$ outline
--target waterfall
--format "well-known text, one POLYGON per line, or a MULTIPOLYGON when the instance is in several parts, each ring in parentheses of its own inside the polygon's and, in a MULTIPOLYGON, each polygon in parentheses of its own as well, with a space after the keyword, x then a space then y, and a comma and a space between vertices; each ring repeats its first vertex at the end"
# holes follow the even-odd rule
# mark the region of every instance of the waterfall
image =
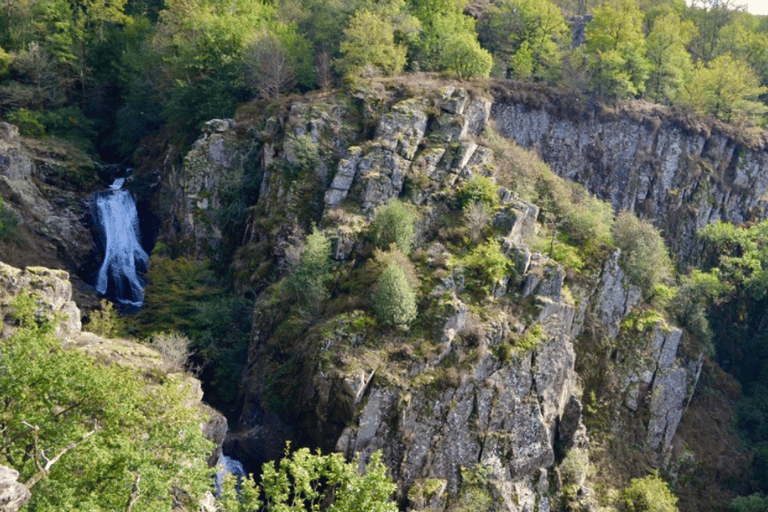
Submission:
POLYGON ((143 291, 144 281, 139 273, 146 272, 149 257, 142 247, 140 241, 139 221, 134 199, 130 192, 121 189, 124 178, 117 178, 108 190, 98 194, 95 203, 95 211, 104 249, 104 259, 97 276, 95 288, 100 295, 108 295, 118 302, 126 306, 141 307, 144 299, 143 291))
POLYGON ((245 471, 240 461, 231 458, 225 455, 220 454, 218 459, 217 468, 215 476, 215 482, 216 496, 220 496, 222 492, 224 479, 226 475, 231 474, 237 478, 238 485, 242 478, 247 476, 245 471))

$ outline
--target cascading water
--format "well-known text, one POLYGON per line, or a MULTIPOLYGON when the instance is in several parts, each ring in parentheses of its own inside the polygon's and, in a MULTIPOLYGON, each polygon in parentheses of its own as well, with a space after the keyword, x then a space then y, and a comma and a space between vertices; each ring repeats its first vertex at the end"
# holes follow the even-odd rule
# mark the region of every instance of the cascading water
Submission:
POLYGON ((144 299, 143 288, 145 283, 141 274, 146 272, 149 256, 141 246, 138 214, 133 197, 130 192, 122 189, 124 178, 117 178, 108 190, 98 194, 95 203, 95 212, 104 250, 104 259, 97 276, 95 288, 99 294, 109 296, 119 303, 127 306, 141 308, 144 299))

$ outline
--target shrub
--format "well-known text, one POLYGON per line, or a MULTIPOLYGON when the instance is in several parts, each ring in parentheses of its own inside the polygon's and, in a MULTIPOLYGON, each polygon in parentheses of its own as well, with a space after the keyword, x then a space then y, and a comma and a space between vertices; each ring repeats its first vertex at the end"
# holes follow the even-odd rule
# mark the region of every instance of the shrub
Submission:
POLYGON ((328 295, 326 284, 331 275, 331 242, 324 233, 315 229, 306 239, 302 245, 294 246, 293 250, 287 253, 288 263, 293 273, 287 280, 288 287, 301 306, 305 308, 311 314, 318 314, 328 295))
POLYGON ((192 353, 191 348, 192 341, 185 335, 178 332, 173 332, 167 333, 161 332, 153 335, 149 338, 148 343, 151 347, 158 351, 174 371, 183 371, 187 366, 188 360, 192 353))
POLYGON ((643 478, 637 479, 632 479, 629 486, 622 491, 621 495, 621 499, 626 508, 627 512, 678 512, 676 504, 678 500, 672 493, 666 483, 654 473, 643 478))
POLYGON ((18 127, 21 134, 26 136, 41 137, 45 134, 45 128, 42 121, 42 114, 25 108, 18 108, 10 111, 7 115, 7 120, 18 127))
POLYGON ((417 309, 415 293, 408 283, 403 269, 398 264, 390 264, 380 277, 378 281, 372 298, 377 320, 384 325, 389 325, 406 331, 417 316, 417 309))
POLYGON ((398 249, 396 245, 392 244, 389 251, 383 251, 376 248, 373 253, 373 269, 375 273, 379 275, 391 265, 394 264, 400 267, 403 271, 407 281, 411 288, 415 290, 419 287, 420 281, 416 268, 412 261, 398 249))
POLYGON ((121 319, 117 316, 112 303, 103 299, 100 302, 100 308, 92 310, 89 314, 89 322, 84 326, 84 330, 105 337, 115 337, 122 331, 122 324, 121 319))
POLYGON ((482 203, 491 208, 495 207, 499 202, 498 194, 497 192, 499 188, 492 178, 478 175, 472 178, 461 187, 457 193, 457 199, 459 206, 463 209, 478 202, 482 203))
POLYGON ((756 493, 746 496, 740 496, 732 500, 728 505, 728 508, 736 512, 762 512, 768 509, 768 497, 760 493, 756 493))
POLYGON ((628 212, 621 212, 614 223, 612 231, 616 244, 623 251, 619 262, 626 275, 632 283, 640 287, 646 297, 650 295, 655 285, 669 279, 672 274, 672 264, 664 240, 654 226, 648 222, 639 219, 634 215, 628 212))
POLYGON ((565 457, 559 466, 564 484, 569 485, 574 485, 578 486, 582 485, 589 469, 589 454, 587 449, 573 448, 567 452, 565 457))
POLYGON ((373 223, 373 228, 376 245, 381 248, 386 248, 394 242, 402 253, 409 254, 412 248, 415 236, 415 230, 416 216, 411 207, 398 200, 393 200, 378 209, 377 207, 373 223))
POLYGON ((483 202, 474 202, 464 209, 464 221, 469 233, 470 239, 474 242, 478 242, 483 238, 484 232, 490 221, 491 217, 491 213, 487 205, 483 202))
POLYGON ((495 240, 490 240, 472 249, 469 253, 459 260, 459 264, 465 267, 469 274, 469 278, 475 281, 478 286, 487 289, 508 275, 512 267, 510 259, 502 253, 500 243, 495 240))
POLYGON ((454 73, 461 79, 484 77, 489 76, 493 63, 493 57, 488 51, 481 47, 474 34, 468 33, 459 33, 448 36, 439 64, 441 69, 454 73))
POLYGON ((309 449, 302 448, 280 459, 276 467, 271 461, 262 465, 261 485, 257 485, 252 477, 237 482, 233 475, 225 476, 221 493, 216 501, 222 510, 233 512, 249 512, 255 510, 279 510, 285 512, 312 510, 335 510, 349 512, 397 512, 397 505, 390 498, 396 487, 387 474, 387 468, 381 461, 381 451, 373 453, 364 473, 358 472, 359 458, 347 463, 339 452, 327 455, 309 453, 309 449), (262 505, 260 495, 267 501, 262 505))
POLYGON ((698 337, 702 344, 712 353, 711 345, 712 333, 707 315, 707 308, 712 301, 732 290, 730 285, 720 280, 719 275, 716 268, 711 272, 702 272, 696 269, 683 279, 675 295, 670 304, 670 309, 676 320, 682 326, 687 328, 698 337))

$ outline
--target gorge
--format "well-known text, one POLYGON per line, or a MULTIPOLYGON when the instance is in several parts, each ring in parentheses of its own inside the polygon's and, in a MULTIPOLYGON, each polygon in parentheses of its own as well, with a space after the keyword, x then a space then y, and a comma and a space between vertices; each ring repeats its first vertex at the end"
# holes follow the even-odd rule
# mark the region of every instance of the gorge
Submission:
MULTIPOLYGON (((243 109, 234 120, 211 120, 183 158, 138 167, 135 177, 161 222, 158 235, 171 261, 214 261, 227 267, 234 291, 256 297, 242 375, 237 377, 237 411, 223 444, 226 455, 242 460, 248 473, 283 454, 286 442, 366 457, 380 449, 396 484, 399 506, 413 510, 472 510, 467 500, 488 497, 497 511, 596 510, 611 503, 611 495, 651 468, 658 469, 682 497, 680 510, 701 510, 696 493, 696 474, 711 476, 715 468, 684 422, 699 415, 700 382, 726 381, 695 336, 678 326, 627 273, 622 253, 610 244, 592 244, 578 233, 580 223, 600 226, 600 212, 626 209, 652 221, 666 237, 680 270, 697 259, 697 230, 719 218, 736 223, 764 219, 765 153, 761 142, 750 144, 716 124, 685 118, 639 101, 609 109, 565 108, 566 99, 505 83, 484 87, 445 82, 423 87, 383 80, 349 93, 316 93, 293 99, 278 110, 243 109), (407 333, 378 324, 370 298, 383 267, 394 261, 407 269, 418 297, 419 318, 407 333), (329 240, 332 269, 322 307, 313 311, 290 281, 313 229, 329 240), (377 241, 376 214, 397 199, 412 208, 415 220, 414 251, 405 255, 377 241), (585 184, 591 193, 612 203, 608 209, 545 170, 537 154, 558 174, 585 184), (486 274, 501 254, 501 274, 486 274), (238 205, 236 222, 227 206, 238 205)), ((87 215, 73 215, 52 231, 38 212, 56 206, 46 160, 23 149, 24 139, 12 134, 3 137, 0 191, 8 206, 26 221, 33 241, 56 246, 59 266, 75 271, 90 249, 87 215)), ((97 194, 95 224, 108 235, 94 288, 103 295, 123 290, 122 301, 141 304, 141 277, 149 258, 140 246, 131 194, 119 188, 97 194), (127 229, 117 228, 117 218, 130 221, 127 229)), ((750 492, 749 483, 727 484, 745 475, 739 456, 708 484, 726 498, 750 492)), ((692 428, 710 433, 708 450, 724 458, 735 437, 702 422, 692 428)), ((145 294, 156 293, 150 278, 145 294)))

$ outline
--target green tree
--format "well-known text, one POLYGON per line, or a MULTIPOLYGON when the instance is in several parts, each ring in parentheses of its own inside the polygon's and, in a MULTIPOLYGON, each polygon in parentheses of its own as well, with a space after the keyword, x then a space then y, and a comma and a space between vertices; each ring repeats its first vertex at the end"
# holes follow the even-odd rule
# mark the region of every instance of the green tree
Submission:
POLYGON ((475 35, 468 33, 462 33, 446 38, 445 47, 440 57, 440 69, 446 71, 454 73, 461 79, 488 77, 493 64, 493 59, 490 53, 481 47, 475 35))
POLYGON ((739 10, 743 10, 744 6, 739 4, 734 0, 720 0, 713 2, 706 0, 694 0, 691 7, 687 11, 687 17, 693 21, 698 29, 697 35, 692 41, 689 47, 695 62, 705 65, 721 53, 719 45, 722 41, 720 32, 733 21, 739 10))
POLYGON ((755 124, 768 109, 757 97, 766 92, 768 88, 761 86, 755 73, 746 62, 736 59, 728 53, 715 58, 705 66, 698 66, 693 75, 693 79, 687 83, 681 101, 685 105, 704 115, 709 115, 740 126, 755 124))
POLYGON ((287 280, 287 286, 300 305, 308 312, 313 315, 318 314, 329 294, 326 285, 331 275, 331 242, 322 231, 314 229, 312 233, 306 237, 304 243, 293 247, 287 256, 291 274, 287 280))
POLYGON ((675 102, 683 89, 685 83, 690 80, 693 70, 693 66, 690 56, 686 47, 690 42, 695 34, 696 28, 690 20, 682 20, 677 13, 670 12, 655 19, 647 40, 647 57, 651 65, 647 86, 646 93, 651 99, 661 102, 675 102))
MULTIPOLYGON (((261 483, 266 509, 282 512, 298 512, 327 510, 341 512, 398 512, 397 504, 390 499, 396 487, 387 474, 387 467, 381 462, 381 452, 375 452, 362 473, 357 470, 360 465, 358 456, 348 464, 340 453, 325 455, 313 454, 305 447, 284 456, 277 464, 267 463, 263 465, 261 483)), ((263 506, 258 497, 258 490, 252 480, 243 483, 239 491, 235 490, 234 479, 229 478, 219 502, 227 512, 248 512, 263 506)))
POLYGON ((729 53, 738 59, 749 64, 759 77, 762 85, 768 85, 768 54, 764 51, 768 44, 768 33, 761 30, 759 17, 746 12, 736 12, 732 22, 723 28, 720 34, 720 41, 718 48, 724 53, 729 53))
POLYGON ((593 20, 588 23, 586 30, 586 41, 584 47, 592 90, 604 97, 621 98, 635 96, 643 92, 650 67, 645 55, 645 40, 642 30, 643 16, 637 5, 636 0, 612 0, 595 9, 593 20))
POLYGON ((372 224, 375 239, 377 246, 384 249, 388 248, 392 243, 396 244, 400 251, 406 254, 410 253, 414 242, 416 221, 416 216, 412 208, 399 200, 395 199, 377 209, 372 224))
POLYGON ((52 335, 52 319, 40 318, 33 295, 21 295, 13 304, 19 328, 11 337, 0 340, 2 406, 0 410, 0 463, 18 470, 27 487, 34 487, 29 508, 38 511, 85 510, 123 510, 131 500, 137 508, 152 511, 170 511, 178 499, 190 506, 200 498, 208 486, 209 473, 205 461, 213 446, 202 437, 199 412, 187 405, 193 390, 183 379, 164 375, 154 383, 143 378, 141 370, 102 361, 77 350, 63 348, 62 342, 52 335))
POLYGON ((561 48, 568 40, 570 34, 559 7, 549 0, 505 0, 490 5, 481 18, 478 24, 478 36, 484 47, 492 52, 498 69, 504 77, 529 78, 551 81, 555 79, 558 75, 562 53, 561 48))
POLYGON ((382 325, 389 325, 406 331, 418 315, 415 294, 409 284, 402 268, 396 264, 390 264, 378 279, 372 299, 373 305, 377 319, 382 325))
POLYGON ((652 474, 642 478, 638 478, 632 479, 629 486, 622 491, 621 498, 625 507, 628 512, 678 512, 676 504, 678 500, 672 493, 666 483, 656 474, 652 474))
POLYGON ((651 294, 655 285, 670 279, 672 275, 672 265, 666 245, 658 230, 650 223, 637 218, 634 214, 625 211, 620 213, 612 227, 612 233, 617 245, 622 251, 620 262, 622 268, 631 282, 641 288, 647 297, 651 294))
POLYGON ((242 53, 249 39, 274 17, 274 7, 258 0, 166 0, 164 9, 159 14, 158 28, 155 34, 153 43, 166 64, 161 91, 167 98, 163 105, 163 118, 174 126, 188 132, 211 118, 232 116, 240 96, 242 53))
POLYGON ((341 57, 337 62, 337 67, 345 77, 353 79, 361 76, 390 75, 401 73, 406 62, 406 47, 395 42, 395 31, 394 24, 382 14, 372 10, 364 9, 355 13, 344 31, 344 37, 340 45, 341 57))

